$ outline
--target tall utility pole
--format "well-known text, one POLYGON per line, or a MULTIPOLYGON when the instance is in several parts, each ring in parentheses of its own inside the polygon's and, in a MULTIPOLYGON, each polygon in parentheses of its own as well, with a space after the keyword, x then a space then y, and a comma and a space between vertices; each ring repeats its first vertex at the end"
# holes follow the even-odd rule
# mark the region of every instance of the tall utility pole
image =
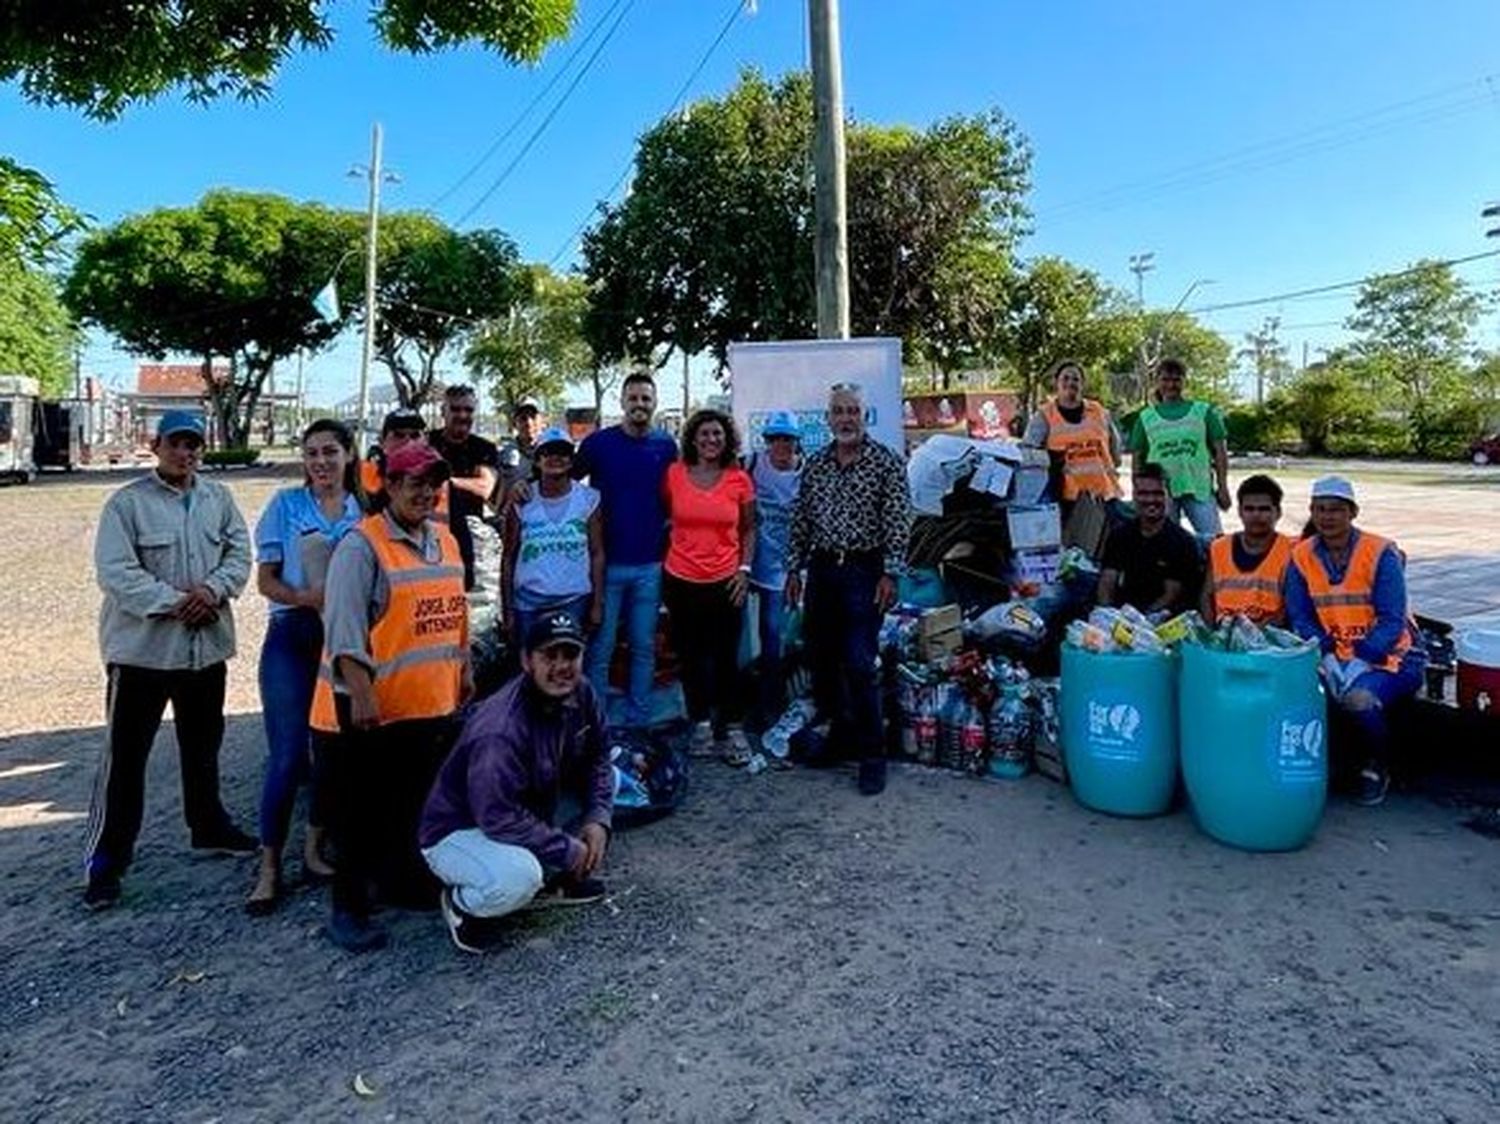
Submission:
POLYGON ((850 310, 846 214, 846 177, 844 123, 838 0, 809 0, 810 45, 815 107, 814 165, 815 169, 815 269, 817 289, 817 325, 819 338, 848 338, 850 334, 850 310))
POLYGON ((1154 270, 1154 251, 1131 255, 1129 259, 1129 269, 1136 276, 1137 306, 1144 309, 1144 297, 1143 280, 1145 273, 1154 270))
POLYGON ((371 162, 366 170, 369 186, 368 199, 364 334, 359 378, 357 428, 361 438, 360 452, 367 446, 366 431, 369 408, 369 371, 374 352, 378 311, 376 303, 377 259, 377 244, 382 166, 383 131, 380 122, 373 124, 371 162))

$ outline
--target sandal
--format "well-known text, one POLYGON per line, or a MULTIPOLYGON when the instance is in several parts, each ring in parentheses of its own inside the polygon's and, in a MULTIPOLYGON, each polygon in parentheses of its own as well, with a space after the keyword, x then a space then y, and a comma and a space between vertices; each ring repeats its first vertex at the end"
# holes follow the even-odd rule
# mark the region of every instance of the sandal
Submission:
POLYGON ((740 727, 734 726, 729 728, 725 737, 720 743, 720 756, 725 763, 733 767, 744 767, 750 763, 753 752, 746 736, 740 727))
POLYGON ((259 881, 244 904, 244 910, 250 917, 265 917, 275 912, 281 902, 283 889, 279 876, 272 884, 272 891, 269 896, 259 897, 255 895, 260 886, 259 881))

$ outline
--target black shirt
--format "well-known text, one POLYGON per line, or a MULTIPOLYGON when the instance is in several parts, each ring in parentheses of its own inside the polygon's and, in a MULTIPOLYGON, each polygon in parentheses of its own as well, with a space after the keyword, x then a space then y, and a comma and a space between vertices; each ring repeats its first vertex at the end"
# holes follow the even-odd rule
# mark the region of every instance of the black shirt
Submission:
POLYGON ((1201 560, 1196 540, 1178 525, 1169 521, 1153 536, 1143 535, 1138 522, 1129 523, 1112 530, 1104 553, 1103 568, 1120 574, 1118 599, 1143 611, 1147 610, 1161 598, 1168 580, 1180 582, 1183 588, 1180 601, 1168 608, 1179 610, 1190 606, 1198 588, 1201 574, 1201 560))
MULTIPOLYGON (((498 475, 500 470, 500 454, 495 444, 471 432, 461 443, 450 440, 442 430, 435 430, 428 433, 428 442, 447 462, 454 477, 471 478, 478 476, 480 467, 488 467, 498 475)), ((467 491, 456 487, 449 487, 450 529, 458 543, 465 567, 467 588, 474 588, 474 548, 467 520, 469 516, 482 516, 485 512, 485 500, 467 491)))

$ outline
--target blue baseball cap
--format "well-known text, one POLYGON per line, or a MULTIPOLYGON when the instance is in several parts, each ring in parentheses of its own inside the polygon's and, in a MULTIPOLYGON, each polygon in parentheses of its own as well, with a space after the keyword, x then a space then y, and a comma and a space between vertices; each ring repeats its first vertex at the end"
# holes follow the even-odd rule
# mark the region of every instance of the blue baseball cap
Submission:
POLYGON ((179 410, 171 410, 163 414, 158 423, 156 433, 157 439, 165 439, 177 434, 190 433, 202 440, 206 440, 206 423, 202 414, 179 410))
POLYGON ((785 410, 771 412, 761 429, 762 438, 779 437, 801 438, 801 426, 794 412, 785 410))
POLYGON ((545 429, 536 440, 535 453, 539 456, 551 449, 565 448, 569 456, 575 452, 575 446, 566 430, 557 426, 552 426, 545 429))

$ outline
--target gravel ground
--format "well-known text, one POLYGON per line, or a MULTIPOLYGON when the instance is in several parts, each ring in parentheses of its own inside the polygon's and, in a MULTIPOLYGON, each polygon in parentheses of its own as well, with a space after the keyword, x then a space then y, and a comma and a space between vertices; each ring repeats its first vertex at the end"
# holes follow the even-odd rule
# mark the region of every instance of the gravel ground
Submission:
MULTIPOLYGON (((1197 833, 1186 814, 1133 822, 1087 813, 1050 781, 983 782, 901 767, 883 798, 859 799, 848 775, 799 772, 749 777, 712 764, 699 769, 691 804, 672 819, 618 837, 607 871, 613 897, 602 906, 517 920, 508 946, 480 959, 458 956, 433 915, 388 913, 393 947, 363 959, 338 952, 321 940, 322 892, 301 888, 277 916, 254 922, 238 910, 252 873, 251 861, 195 858, 187 851, 172 754, 160 745, 151 769, 146 828, 121 909, 90 917, 77 905, 77 863, 101 720, 88 533, 108 485, 87 480, 0 491, 1 627, 15 653, 0 668, 0 1083, 3 1120, 719 1120, 1492 1121, 1500 1111, 1500 872, 1495 843, 1462 828, 1463 812, 1405 796, 1373 812, 1334 803, 1313 846, 1292 855, 1255 856, 1224 849, 1197 833)), ((226 802, 249 823, 264 753, 250 658, 231 671, 232 720, 223 758, 226 802)), ((240 476, 235 488, 252 516, 277 482, 240 476)), ((243 651, 254 652, 262 623, 252 595, 241 608, 243 651)))

